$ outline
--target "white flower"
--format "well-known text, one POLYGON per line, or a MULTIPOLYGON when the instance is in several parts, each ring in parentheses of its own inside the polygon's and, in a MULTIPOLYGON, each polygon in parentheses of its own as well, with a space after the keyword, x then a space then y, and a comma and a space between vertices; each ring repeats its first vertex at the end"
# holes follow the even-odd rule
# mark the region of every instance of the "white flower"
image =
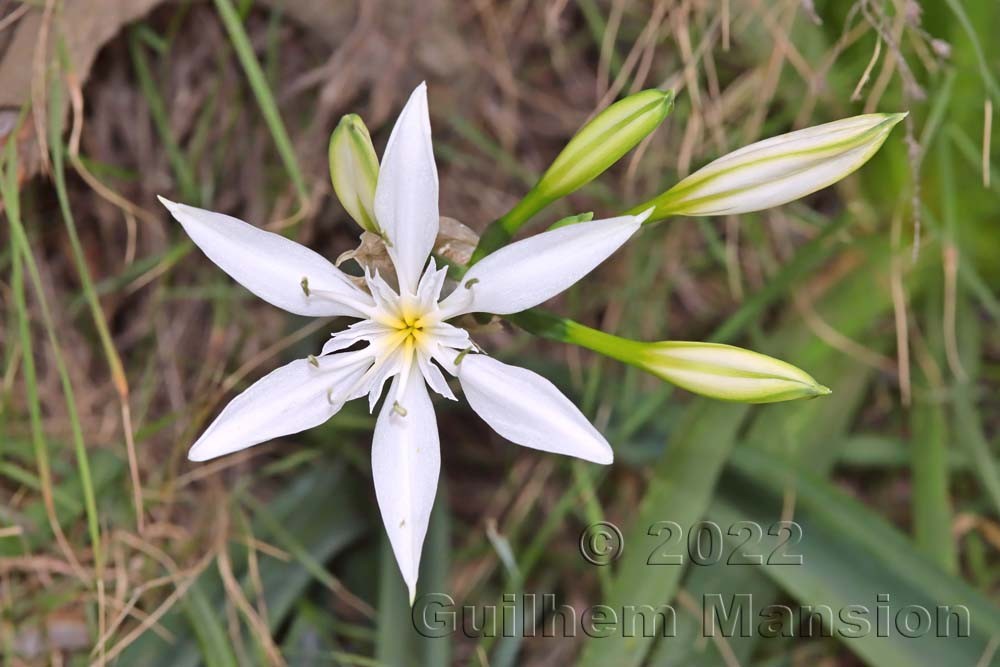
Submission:
POLYGON ((576 224, 546 232, 504 247, 473 266, 450 294, 440 299, 447 271, 427 262, 439 228, 438 179, 433 155, 425 85, 412 93, 389 138, 376 187, 374 212, 398 276, 398 293, 378 275, 366 275, 367 292, 355 286, 347 276, 320 255, 284 237, 259 229, 232 217, 160 199, 208 258, 257 296, 291 313, 316 317, 345 316, 360 320, 330 338, 320 356, 291 362, 259 380, 231 402, 190 449, 189 459, 200 462, 322 424, 350 400, 367 395, 372 410, 388 381, 392 381, 375 426, 371 461, 377 500, 396 560, 413 599, 421 554, 440 470, 439 437, 428 388, 454 401, 444 373, 456 376, 469 404, 498 434, 520 445, 608 465, 614 456, 606 440, 552 383, 535 373, 503 363, 481 353, 466 331, 448 321, 472 311, 505 315, 528 309, 562 292, 596 267, 636 232, 645 216, 627 216, 576 224))

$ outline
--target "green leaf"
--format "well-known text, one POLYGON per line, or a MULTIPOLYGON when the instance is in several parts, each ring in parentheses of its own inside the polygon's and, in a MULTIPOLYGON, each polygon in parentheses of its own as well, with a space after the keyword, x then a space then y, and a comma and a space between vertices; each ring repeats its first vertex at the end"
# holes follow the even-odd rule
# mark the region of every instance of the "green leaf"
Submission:
MULTIPOLYGON (((657 607, 674 598, 683 569, 678 566, 652 567, 646 561, 662 538, 649 535, 649 528, 667 516, 682 526, 690 526, 701 518, 713 494, 716 479, 735 442, 737 431, 749 409, 747 405, 720 403, 701 399, 688 409, 683 427, 670 443, 667 451, 653 472, 649 487, 631 526, 625 533, 624 543, 631 547, 623 551, 615 584, 605 603, 613 609, 621 609, 627 605, 650 605, 657 607)), ((585 667, 611 665, 626 667, 641 664, 652 645, 652 639, 643 637, 623 637, 620 633, 586 643, 580 664, 585 667)))
MULTIPOLYGON (((801 605, 827 605, 837 613, 855 604, 870 610, 871 631, 854 638, 842 638, 845 646, 873 666, 897 665, 938 667, 947 664, 979 665, 992 636, 1000 634, 1000 608, 959 578, 949 575, 923 556, 901 532, 865 506, 824 479, 748 448, 736 449, 720 485, 722 492, 710 515, 723 524, 746 519, 768 527, 780 517, 787 493, 795 494, 794 521, 801 526, 804 537, 787 552, 801 554, 803 565, 764 565, 759 568, 801 605), (925 633, 911 638, 898 630, 897 614, 904 613, 909 604, 928 610, 932 623, 925 633), (950 629, 942 623, 949 607, 954 611, 964 607, 968 612, 970 637, 959 637, 956 617, 950 617, 950 629), (888 606, 889 630, 886 637, 880 637, 879 605, 888 606)), ((784 537, 769 536, 766 531, 758 553, 770 554, 784 537)))
MULTIPOLYGON (((416 630, 406 588, 386 536, 380 528, 383 537, 380 541, 379 592, 376 646, 377 663, 402 667, 408 665, 419 667, 447 667, 451 662, 451 637, 425 637, 416 630)), ((450 523, 445 488, 442 480, 431 516, 420 569, 415 609, 419 612, 421 597, 430 594, 447 594, 450 540, 450 523)))

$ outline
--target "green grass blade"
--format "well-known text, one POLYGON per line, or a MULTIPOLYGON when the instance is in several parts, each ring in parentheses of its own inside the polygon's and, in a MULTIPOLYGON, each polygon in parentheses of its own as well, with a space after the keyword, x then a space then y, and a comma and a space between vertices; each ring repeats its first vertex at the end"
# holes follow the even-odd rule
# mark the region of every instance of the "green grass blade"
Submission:
MULTIPOLYGON (((724 490, 712 514, 722 522, 750 519, 768 526, 780 513, 785 494, 791 489, 797 499, 795 520, 803 529, 803 539, 793 546, 804 562, 800 565, 764 565, 759 568, 803 605, 827 605, 838 612, 854 604, 869 611, 870 630, 850 639, 839 635, 845 646, 872 665, 938 666, 945 664, 978 664, 993 636, 1000 632, 1000 608, 960 579, 947 574, 921 555, 907 539, 877 514, 823 479, 749 449, 737 449, 720 488, 724 490), (944 624, 931 626, 922 636, 906 637, 894 622, 887 620, 888 636, 883 635, 878 605, 888 605, 892 619, 910 604, 927 609, 934 624, 939 623, 939 610, 950 606, 967 608, 971 637, 959 637, 954 617, 948 636, 944 624), (876 596, 885 595, 884 603, 876 596)), ((777 538, 765 536, 758 549, 766 555, 778 546, 777 538)))
POLYGON ((414 641, 412 635, 415 631, 410 621, 408 591, 400 574, 387 537, 382 536, 380 540, 379 559, 379 590, 377 628, 375 648, 375 659, 380 664, 405 666, 418 664, 419 656, 413 651, 414 641))
MULTIPOLYGON (((674 598, 683 570, 681 566, 650 566, 646 560, 664 538, 648 535, 650 527, 663 519, 668 507, 670 519, 683 526, 689 526, 701 519, 713 495, 716 480, 732 450, 738 429, 749 409, 747 405, 721 403, 700 399, 687 410, 685 424, 668 445, 667 452, 658 464, 631 527, 625 531, 625 543, 631 546, 622 553, 614 584, 605 603, 613 609, 621 609, 625 606, 647 604, 657 607, 674 598)), ((583 667, 611 665, 630 667, 641 665, 652 645, 652 640, 645 637, 627 637, 615 635, 586 643, 580 663, 583 667)))
MULTIPOLYGON (((103 576, 103 551, 92 478, 74 393, 38 268, 20 217, 20 208, 17 189, 17 164, 14 142, 9 142, 5 153, 4 168, 0 190, 15 247, 14 261, 16 285, 15 301, 19 316, 19 328, 24 357, 25 380, 30 408, 32 435, 42 494, 51 496, 53 485, 48 448, 41 421, 41 407, 23 284, 22 259, 42 310, 43 322, 52 348, 69 419, 83 493, 97 576, 103 576)), ((52 527, 59 542, 64 541, 57 518, 52 527)), ((71 562, 75 564, 75 558, 68 550, 68 545, 62 544, 71 562)))
POLYGON ((133 66, 143 95, 149 108, 151 117, 175 175, 184 200, 194 205, 202 204, 200 194, 193 169, 178 144, 171 131, 168 115, 163 99, 154 80, 147 57, 140 40, 141 28, 133 27, 128 32, 128 44, 133 66))
POLYGON ((257 59, 251 43, 238 13, 230 0, 215 0, 215 5, 246 76, 282 161, 303 206, 308 202, 308 190, 292 144, 280 115, 274 96, 269 87, 266 76, 257 59))
POLYGON ((956 546, 951 532, 952 519, 949 492, 949 468, 947 461, 948 430, 944 410, 940 405, 928 404, 917 404, 911 412, 912 452, 914 539, 921 551, 944 570, 953 574, 957 572, 957 561, 956 546))
MULTIPOLYGON (((387 538, 380 527, 378 616, 376 626, 375 658, 378 664, 420 667, 446 667, 451 664, 451 637, 426 637, 415 628, 407 591, 387 538)), ((449 544, 450 521, 445 491, 442 484, 433 508, 422 557, 415 610, 421 610, 420 600, 423 596, 448 594, 449 544)))

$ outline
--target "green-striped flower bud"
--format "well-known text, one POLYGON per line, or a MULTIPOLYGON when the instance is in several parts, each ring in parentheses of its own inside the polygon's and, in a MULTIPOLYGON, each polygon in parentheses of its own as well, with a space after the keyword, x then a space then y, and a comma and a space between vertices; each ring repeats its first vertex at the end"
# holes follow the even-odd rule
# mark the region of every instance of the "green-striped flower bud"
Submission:
POLYGON ((648 344, 636 344, 631 350, 629 362, 667 381, 691 392, 722 400, 751 403, 767 403, 814 397, 831 393, 829 389, 798 368, 781 360, 738 347, 713 343, 666 341, 648 344))
POLYGON ((507 243, 529 219, 553 202, 579 189, 607 170, 659 126, 673 108, 674 92, 649 89, 629 96, 607 107, 579 130, 563 149, 529 193, 504 215, 487 227, 472 258, 473 263, 507 243))
POLYGON ((674 92, 649 89, 629 96, 607 107, 579 130, 559 154, 536 185, 534 190, 550 201, 566 196, 591 181, 615 163, 661 124, 673 107, 674 92))
POLYGON ((906 113, 880 114, 861 115, 792 132, 755 143, 719 158, 687 177, 658 197, 633 208, 634 212, 655 206, 650 222, 674 215, 703 216, 736 214, 756 211, 787 203, 835 183, 862 166, 882 145, 892 128, 905 117, 906 113))
POLYGON ((332 183, 337 196, 346 211, 364 230, 375 233, 381 233, 373 212, 373 204, 379 170, 379 162, 368 130, 361 118, 353 113, 343 117, 331 136, 329 144, 329 166, 332 183))

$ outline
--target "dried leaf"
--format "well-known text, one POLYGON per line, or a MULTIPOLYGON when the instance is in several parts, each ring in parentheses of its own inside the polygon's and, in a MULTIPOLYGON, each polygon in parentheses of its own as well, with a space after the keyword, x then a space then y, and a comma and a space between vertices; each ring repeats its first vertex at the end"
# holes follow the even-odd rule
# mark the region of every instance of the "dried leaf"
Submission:
MULTIPOLYGON (((40 74, 33 65, 36 61, 36 49, 43 45, 47 47, 48 54, 42 62, 48 64, 53 62, 61 42, 64 47, 68 62, 73 66, 73 75, 80 84, 85 81, 100 49, 117 34, 123 26, 145 15, 163 0, 102 0, 96 8, 93 3, 79 2, 60 3, 60 8, 52 14, 51 25, 45 25, 43 7, 33 7, 5 29, 7 46, 0 59, 0 109, 20 109, 31 103, 33 92, 44 95, 48 82, 33 80, 40 74)), ((27 175, 33 174, 42 163, 33 127, 20 138, 22 161, 27 175)), ((5 121, 0 128, 0 140, 13 129, 13 124, 5 121)), ((67 113, 68 98, 64 98, 60 113, 67 113)), ((43 66, 42 77, 48 71, 43 66)), ((15 12, 18 6, 11 3, 15 12)))
MULTIPOLYGON (((397 288, 395 269, 389 257, 383 240, 379 235, 366 231, 360 237, 360 245, 355 249, 342 253, 336 260, 335 264, 339 266, 345 262, 353 259, 363 270, 378 274, 395 288, 397 288)), ((355 281, 359 286, 364 287, 364 279, 355 277, 355 281)))
POLYGON ((464 265, 468 263, 472 254, 479 242, 479 237, 477 233, 459 221, 449 217, 441 216, 439 230, 435 245, 434 252, 457 264, 464 265))

